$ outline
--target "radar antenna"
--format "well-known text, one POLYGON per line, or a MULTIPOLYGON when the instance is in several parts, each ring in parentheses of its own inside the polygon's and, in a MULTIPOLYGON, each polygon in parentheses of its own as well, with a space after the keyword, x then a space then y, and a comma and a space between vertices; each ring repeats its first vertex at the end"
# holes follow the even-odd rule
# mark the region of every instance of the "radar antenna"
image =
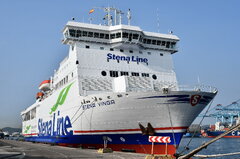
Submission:
POLYGON ((123 12, 120 10, 116 8, 110 7, 94 7, 92 8, 99 9, 100 9, 104 11, 105 12, 106 12, 105 16, 104 16, 103 20, 106 20, 106 25, 111 26, 113 25, 113 15, 112 17, 111 12, 114 12, 114 25, 118 25, 119 23, 119 26, 122 22, 122 16, 123 12))

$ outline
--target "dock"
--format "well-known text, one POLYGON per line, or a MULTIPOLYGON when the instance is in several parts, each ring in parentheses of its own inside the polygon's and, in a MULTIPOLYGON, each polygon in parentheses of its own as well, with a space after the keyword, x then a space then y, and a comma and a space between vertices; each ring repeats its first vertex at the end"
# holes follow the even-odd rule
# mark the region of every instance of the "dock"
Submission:
POLYGON ((146 156, 146 154, 133 153, 125 152, 118 152, 114 151, 113 153, 98 153, 98 149, 85 149, 68 147, 58 146, 53 146, 49 144, 37 143, 28 142, 12 140, 5 140, 1 139, 0 142, 0 158, 12 158, 17 158, 22 159, 20 158, 29 159, 51 159, 55 158, 60 159, 66 159, 66 158, 70 159, 74 158, 74 159, 78 158, 95 159, 129 159, 127 158, 136 159, 144 159, 146 156))

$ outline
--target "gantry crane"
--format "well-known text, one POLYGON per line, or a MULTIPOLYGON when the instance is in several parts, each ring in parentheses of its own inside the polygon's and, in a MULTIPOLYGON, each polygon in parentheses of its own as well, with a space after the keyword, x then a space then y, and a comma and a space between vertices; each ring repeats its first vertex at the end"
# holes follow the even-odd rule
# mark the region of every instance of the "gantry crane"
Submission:
POLYGON ((216 119, 216 122, 227 123, 228 123, 229 126, 232 126, 236 120, 240 119, 240 99, 236 100, 238 101, 233 102, 230 104, 226 106, 224 106, 220 104, 218 104, 207 112, 207 114, 200 114, 199 117, 212 117, 216 119))

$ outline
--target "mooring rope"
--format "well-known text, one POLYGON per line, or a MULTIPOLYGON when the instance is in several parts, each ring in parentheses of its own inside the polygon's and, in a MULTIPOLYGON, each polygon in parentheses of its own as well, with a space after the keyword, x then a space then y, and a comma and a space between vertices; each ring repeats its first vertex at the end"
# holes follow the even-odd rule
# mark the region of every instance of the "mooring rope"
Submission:
POLYGON ((220 154, 208 155, 199 155, 195 154, 194 157, 208 158, 215 157, 229 156, 234 155, 239 155, 240 153, 240 152, 235 152, 233 153, 220 154))
POLYGON ((176 147, 176 143, 175 134, 174 133, 172 120, 170 111, 169 104, 167 104, 168 108, 169 117, 171 125, 173 137, 175 147, 176 147))
MULTIPOLYGON (((179 153, 180 155, 186 151, 189 150, 189 147, 188 147, 192 141, 194 137, 195 133, 196 135, 196 131, 195 129, 194 133, 187 144, 184 148, 184 150, 183 150, 179 153)), ((201 125, 203 121, 211 106, 213 102, 213 101, 212 99, 208 107, 206 113, 205 111, 204 115, 199 123, 199 125, 201 125)))

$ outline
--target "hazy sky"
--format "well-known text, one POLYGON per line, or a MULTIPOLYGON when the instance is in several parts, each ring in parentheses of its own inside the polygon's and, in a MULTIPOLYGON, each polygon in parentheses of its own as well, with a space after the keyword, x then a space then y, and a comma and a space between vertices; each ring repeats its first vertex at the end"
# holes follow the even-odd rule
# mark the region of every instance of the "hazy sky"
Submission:
POLYGON ((136 25, 147 31, 166 33, 173 31, 181 40, 178 45, 180 51, 173 55, 174 62, 178 80, 180 84, 192 85, 198 83, 198 76, 202 84, 218 87, 219 92, 212 105, 220 103, 226 105, 240 98, 240 61, 240 52, 238 47, 240 46, 240 10, 239 12, 240 1, 236 0, 203 0, 199 1, 187 0, 173 0, 169 1, 165 0, 96 0, 41 0, 37 1, 29 0, 1 0, 0 7, 0 76, 0 86, 1 90, 0 95, 0 128, 5 126, 20 127, 21 123, 20 112, 27 107, 34 103, 36 92, 41 81, 49 78, 58 67, 60 62, 68 53, 68 46, 61 44, 62 35, 61 31, 68 20, 75 16, 76 21, 87 22, 90 16, 93 18, 93 23, 100 23, 98 19, 102 19, 103 14, 98 10, 89 16, 88 12, 92 7, 115 6, 126 12, 130 7, 132 11, 132 25, 136 25))

